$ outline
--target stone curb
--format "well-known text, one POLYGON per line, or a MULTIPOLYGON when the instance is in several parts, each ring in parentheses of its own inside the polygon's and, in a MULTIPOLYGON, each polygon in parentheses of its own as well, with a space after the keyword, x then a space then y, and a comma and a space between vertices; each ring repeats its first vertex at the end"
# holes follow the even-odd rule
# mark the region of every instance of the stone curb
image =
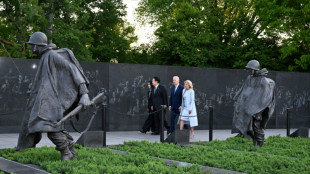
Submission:
MULTIPOLYGON (((211 167, 199 165, 202 171, 208 171, 212 174, 246 174, 244 173, 222 169, 211 167)), ((178 161, 174 160, 167 159, 156 157, 152 157, 155 159, 157 159, 165 161, 165 164, 169 166, 171 166, 175 165, 183 167, 186 166, 192 166, 193 164, 185 162, 178 161)), ((125 155, 130 152, 121 151, 112 149, 108 149, 111 150, 113 152, 117 153, 121 155, 125 155)))
POLYGON ((23 164, 13 161, 0 157, 0 171, 2 171, 6 173, 23 174, 51 174, 47 172, 43 170, 42 170, 23 164))

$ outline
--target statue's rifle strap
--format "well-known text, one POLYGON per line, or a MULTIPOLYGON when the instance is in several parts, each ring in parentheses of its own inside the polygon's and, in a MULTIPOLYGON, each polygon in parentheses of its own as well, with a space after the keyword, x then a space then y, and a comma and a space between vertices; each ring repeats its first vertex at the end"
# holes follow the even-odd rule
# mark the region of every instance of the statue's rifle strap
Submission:
POLYGON ((71 120, 73 119, 70 119, 70 123, 73 129, 77 132, 81 134, 82 134, 88 131, 97 113, 98 107, 95 107, 95 110, 93 111, 93 115, 92 115, 88 124, 84 131, 80 132, 76 127, 73 121, 71 120))

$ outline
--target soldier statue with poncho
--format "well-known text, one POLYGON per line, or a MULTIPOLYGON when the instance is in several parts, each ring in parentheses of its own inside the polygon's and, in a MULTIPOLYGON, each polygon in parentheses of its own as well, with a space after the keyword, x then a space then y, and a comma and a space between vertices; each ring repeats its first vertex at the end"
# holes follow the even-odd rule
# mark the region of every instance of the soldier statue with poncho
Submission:
MULTIPOLYGON (((275 82, 271 79, 266 77, 268 72, 265 68, 260 70, 259 68, 260 66, 258 60, 250 60, 247 65, 246 68, 251 71, 251 75, 248 76, 243 85, 236 94, 234 98, 235 102, 234 109, 233 125, 236 129, 238 134, 239 132, 245 137, 249 139, 253 139, 254 146, 263 146, 264 138, 264 130, 266 127, 268 121, 274 112, 275 104, 275 95, 274 91, 275 87, 275 82)), ((234 130, 232 133, 236 133, 234 130)))
POLYGON ((82 69, 79 63, 76 59, 72 51, 68 49, 60 49, 56 50, 56 44, 48 44, 46 35, 41 32, 35 32, 30 38, 28 43, 32 52, 38 56, 40 60, 30 94, 27 104, 17 145, 17 150, 20 150, 33 147, 40 141, 42 132, 46 132, 48 137, 56 146, 56 150, 60 150, 62 161, 75 159, 76 153, 73 146, 74 144, 73 139, 64 128, 64 123, 55 126, 55 124, 78 105, 82 105, 85 109, 91 105, 88 94, 88 88, 89 82, 84 74, 82 69))

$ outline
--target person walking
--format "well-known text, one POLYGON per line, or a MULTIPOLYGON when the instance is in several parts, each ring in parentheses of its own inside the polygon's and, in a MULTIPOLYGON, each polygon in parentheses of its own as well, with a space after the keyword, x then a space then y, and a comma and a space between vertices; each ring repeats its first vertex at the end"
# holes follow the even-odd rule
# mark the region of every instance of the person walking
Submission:
MULTIPOLYGON (((152 80, 152 84, 154 85, 154 89, 152 90, 151 97, 151 110, 156 113, 154 113, 154 115, 155 131, 151 134, 154 135, 159 135, 160 133, 160 124, 161 116, 162 112, 159 110, 163 109, 166 109, 168 104, 167 93, 165 87, 159 84, 160 83, 160 79, 158 77, 154 77, 152 80)), ((170 129, 167 122, 166 121, 164 117, 164 125, 169 133, 170 129)), ((165 116, 165 111, 164 114, 165 116)))
POLYGON ((184 88, 183 85, 179 84, 179 78, 178 76, 174 76, 173 79, 173 85, 171 88, 170 101, 169 105, 170 117, 170 132, 168 133, 173 133, 175 129, 175 118, 180 114, 179 107, 181 106, 182 102, 182 92, 184 88))
POLYGON ((140 131, 141 133, 145 133, 151 130, 153 132, 155 132, 154 118, 154 114, 152 114, 153 110, 152 112, 151 105, 152 107, 151 98, 151 94, 154 87, 152 84, 152 81, 149 81, 147 85, 148 85, 148 110, 149 114, 148 117, 144 123, 141 130, 140 131))
POLYGON ((179 106, 180 114, 179 120, 180 122, 180 130, 183 130, 184 126, 184 124, 189 124, 190 126, 190 138, 193 138, 194 136, 194 127, 198 126, 197 111, 196 112, 195 99, 195 92, 194 92, 192 83, 190 80, 186 80, 184 83, 184 88, 182 94, 182 103, 180 107, 179 106))

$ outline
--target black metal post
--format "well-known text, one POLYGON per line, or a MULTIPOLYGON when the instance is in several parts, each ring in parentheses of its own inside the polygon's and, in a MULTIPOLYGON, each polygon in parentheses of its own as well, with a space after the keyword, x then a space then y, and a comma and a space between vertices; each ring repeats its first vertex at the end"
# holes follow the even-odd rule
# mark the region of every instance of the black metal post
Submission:
POLYGON ((106 147, 106 131, 107 125, 106 121, 107 113, 107 106, 105 103, 103 106, 103 116, 102 120, 103 134, 103 147, 106 147))
POLYGON ((161 117, 160 124, 160 142, 164 142, 164 106, 162 105, 161 117))
POLYGON ((290 136, 290 109, 288 108, 286 109, 287 123, 287 136, 290 136))
POLYGON ((213 137, 213 107, 211 106, 209 106, 209 141, 212 141, 213 137))

